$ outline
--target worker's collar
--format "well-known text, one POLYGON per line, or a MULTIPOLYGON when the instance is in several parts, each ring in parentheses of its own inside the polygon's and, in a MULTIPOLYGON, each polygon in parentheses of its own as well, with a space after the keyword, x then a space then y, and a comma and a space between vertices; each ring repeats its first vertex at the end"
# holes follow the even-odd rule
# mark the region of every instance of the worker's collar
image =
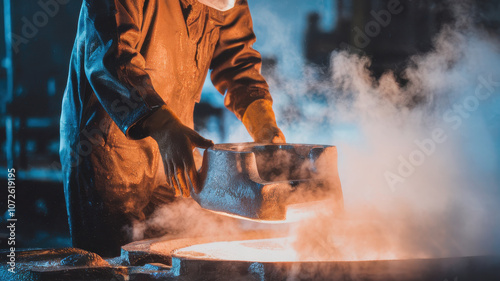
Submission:
POLYGON ((197 2, 205 5, 219 11, 226 11, 234 7, 236 0, 181 0, 182 3, 184 7, 190 6, 194 6, 198 3, 197 2))

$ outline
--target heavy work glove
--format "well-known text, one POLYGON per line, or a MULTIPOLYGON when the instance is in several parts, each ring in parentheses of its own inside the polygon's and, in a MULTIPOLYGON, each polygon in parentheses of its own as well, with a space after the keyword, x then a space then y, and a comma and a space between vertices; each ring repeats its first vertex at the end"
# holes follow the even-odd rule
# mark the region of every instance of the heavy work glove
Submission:
POLYGON ((285 137, 277 125, 274 113, 272 107, 272 102, 262 99, 253 102, 248 106, 243 116, 242 121, 251 136, 255 142, 264 143, 286 143, 285 137))
POLYGON ((158 144, 160 152, 162 157, 167 180, 170 186, 174 188, 176 196, 190 197, 190 185, 197 193, 199 190, 199 180, 193 156, 193 151, 194 147, 207 148, 214 145, 212 141, 204 138, 196 132, 183 124, 171 110, 167 106, 163 106, 155 112, 143 122, 142 127, 158 144))

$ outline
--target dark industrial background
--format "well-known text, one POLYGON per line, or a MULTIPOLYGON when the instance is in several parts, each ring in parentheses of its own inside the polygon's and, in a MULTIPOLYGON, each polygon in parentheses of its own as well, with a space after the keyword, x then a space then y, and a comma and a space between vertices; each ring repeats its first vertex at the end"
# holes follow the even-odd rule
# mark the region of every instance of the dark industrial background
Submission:
MULTIPOLYGON (((25 0, 19 1, 3 0, 0 9, 1 18, 0 23, 0 144, 2 153, 0 159, 0 176, 5 184, 8 167, 16 167, 16 184, 17 248, 63 247, 70 244, 58 154, 59 142, 59 123, 60 105, 66 82, 68 63, 76 29, 76 24, 81 1, 75 0, 25 0), (58 12, 46 13, 41 3, 57 2, 58 12)), ((372 38, 367 46, 360 45, 356 39, 355 26, 364 26, 373 19, 370 12, 385 8, 390 1, 384 0, 325 0, 316 2, 320 4, 316 11, 310 9, 299 13, 290 13, 283 22, 300 22, 301 30, 296 31, 302 43, 300 47, 303 65, 314 66, 328 74, 330 52, 341 49, 370 56, 372 60, 371 70, 377 78, 387 70, 394 70, 401 84, 406 83, 400 72, 407 64, 410 56, 431 50, 433 37, 443 24, 450 23, 451 13, 445 0, 400 1, 405 10, 393 17, 390 25, 380 30, 380 34, 372 38), (326 27, 321 23, 326 14, 330 20, 326 27)), ((221 142, 227 139, 227 133, 222 125, 226 112, 220 102, 213 102, 210 95, 217 95, 214 90, 207 87, 202 101, 196 108, 195 122, 197 130, 210 130, 221 142), (208 127, 208 120, 216 120, 217 126, 208 127)), ((476 16, 474 23, 481 26, 494 36, 498 36, 500 25, 499 1, 475 0, 476 16)), ((6 186, 2 184, 0 202, 0 242, 2 248, 7 247, 5 240, 7 236, 6 221, 7 217, 6 186)), ((275 54, 264 52, 263 74, 272 75, 281 63, 278 49, 275 54)), ((265 1, 249 0, 251 9, 265 3, 272 12, 281 8, 279 3, 273 4, 265 1)), ((300 8, 301 0, 275 2, 287 2, 288 9, 300 8)), ((254 14, 255 25, 259 28, 266 19, 254 14)), ((266 45, 265 39, 260 38, 257 45, 266 45)), ((415 97, 408 106, 418 103, 419 99, 415 97)), ((255 28, 259 39, 259 29, 255 28)))

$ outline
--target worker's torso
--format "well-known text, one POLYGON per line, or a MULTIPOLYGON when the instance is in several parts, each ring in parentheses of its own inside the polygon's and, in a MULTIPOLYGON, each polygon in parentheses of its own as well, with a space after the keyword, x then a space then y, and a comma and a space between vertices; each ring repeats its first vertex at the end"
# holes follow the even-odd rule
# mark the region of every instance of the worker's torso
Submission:
POLYGON ((194 101, 199 101, 203 84, 209 68, 213 52, 219 36, 219 27, 222 22, 221 13, 193 0, 156 0, 149 2, 144 14, 143 39, 142 44, 139 48, 146 61, 146 69, 152 80, 154 87, 167 104, 184 121, 192 122, 192 112, 183 112, 194 104, 194 101))
MULTIPOLYGON (((141 29, 141 37, 136 47, 145 60, 145 68, 151 79, 155 90, 167 104, 187 126, 193 127, 193 111, 195 102, 199 101, 203 84, 209 68, 213 52, 219 37, 219 27, 223 20, 222 13, 208 7, 193 0, 153 0, 145 2, 143 18, 141 29)), ((106 123, 112 122, 97 99, 87 80, 84 72, 85 34, 94 30, 85 30, 93 26, 88 24, 87 11, 84 1, 80 15, 78 32, 72 56, 68 84, 63 103, 62 124, 66 124, 84 129, 90 130, 94 127, 103 127, 103 118, 106 123)))

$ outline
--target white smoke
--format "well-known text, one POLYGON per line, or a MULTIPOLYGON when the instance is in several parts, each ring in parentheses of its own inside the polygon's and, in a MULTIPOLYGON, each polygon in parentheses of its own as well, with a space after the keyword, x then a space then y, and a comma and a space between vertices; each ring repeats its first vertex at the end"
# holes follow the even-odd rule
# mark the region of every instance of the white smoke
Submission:
POLYGON ((386 73, 379 79, 374 79, 368 69, 370 62, 368 58, 341 52, 332 53, 330 78, 326 81, 314 80, 315 69, 305 70, 305 79, 271 84, 278 118, 285 124, 283 128, 289 142, 336 144, 339 155, 339 170, 345 198, 346 220, 338 221, 327 210, 297 230, 297 247, 303 254, 342 259, 356 258, 427 257, 473 255, 500 251, 500 125, 500 45, 498 39, 472 26, 466 14, 459 14, 454 25, 444 27, 434 40, 434 51, 413 57, 404 74, 409 81, 403 88, 397 83, 392 73, 386 73), (312 88, 314 92, 303 91, 312 88))

